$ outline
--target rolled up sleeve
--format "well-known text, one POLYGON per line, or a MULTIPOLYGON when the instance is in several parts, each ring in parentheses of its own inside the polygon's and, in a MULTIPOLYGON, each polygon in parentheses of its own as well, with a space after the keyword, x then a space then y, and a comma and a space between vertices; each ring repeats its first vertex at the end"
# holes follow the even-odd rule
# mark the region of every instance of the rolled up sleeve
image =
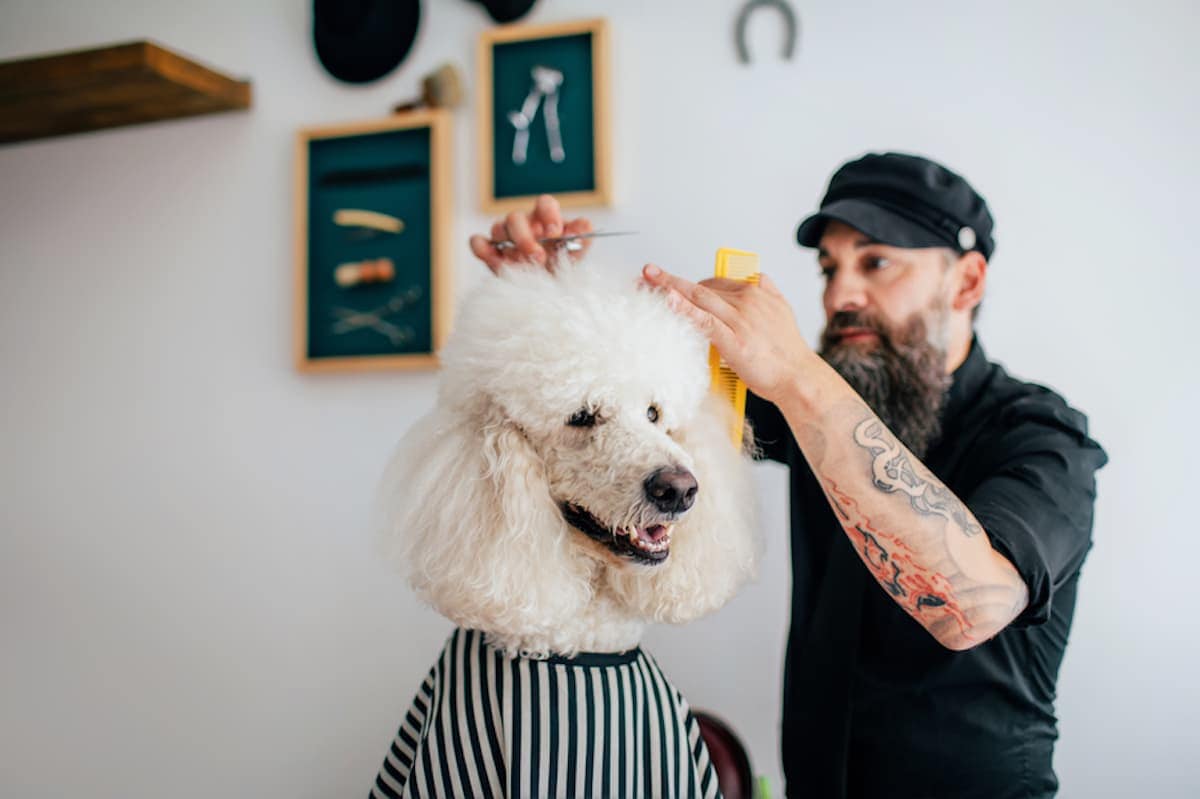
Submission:
POLYGON ((1010 561, 1029 588, 1029 606, 1011 623, 1016 627, 1036 626, 1049 620, 1055 592, 1078 572, 1091 545, 1096 471, 1108 460, 1102 448, 1087 436, 1086 425, 1065 424, 1060 414, 1028 420, 1006 432, 993 450, 1006 453, 1004 460, 963 499, 990 538, 993 547, 1010 561))

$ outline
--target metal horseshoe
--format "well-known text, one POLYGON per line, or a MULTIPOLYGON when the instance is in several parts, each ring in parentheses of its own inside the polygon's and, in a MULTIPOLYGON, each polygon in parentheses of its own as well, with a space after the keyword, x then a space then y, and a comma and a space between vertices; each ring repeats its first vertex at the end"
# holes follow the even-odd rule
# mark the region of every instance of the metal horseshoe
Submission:
POLYGON ((786 29, 783 51, 783 57, 787 60, 791 60, 794 52, 797 35, 797 20, 794 12, 785 0, 749 0, 739 12, 736 23, 736 34, 735 38, 740 61, 748 65, 751 61, 746 41, 746 29, 749 17, 752 13, 760 8, 769 7, 777 9, 783 16, 786 29))

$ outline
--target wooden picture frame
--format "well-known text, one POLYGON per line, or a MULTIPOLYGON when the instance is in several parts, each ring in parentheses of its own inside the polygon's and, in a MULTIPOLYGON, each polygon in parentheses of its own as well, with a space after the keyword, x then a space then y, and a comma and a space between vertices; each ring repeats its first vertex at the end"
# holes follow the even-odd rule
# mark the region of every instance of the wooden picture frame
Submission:
POLYGON ((409 112, 378 120, 302 129, 297 133, 295 163, 294 361, 298 371, 316 372, 437 368, 437 355, 449 331, 452 308, 452 272, 449 237, 452 223, 452 144, 450 111, 434 109, 409 112))
POLYGON ((578 21, 538 25, 506 25, 489 29, 480 36, 478 47, 478 134, 481 207, 493 216, 529 207, 537 194, 553 193, 563 206, 612 205, 609 25, 603 18, 578 21), (546 101, 552 94, 534 95, 534 67, 550 67, 552 85, 557 85, 552 104, 546 101), (555 149, 547 107, 557 111, 560 146, 555 149), (524 149, 518 143, 518 124, 527 127, 524 149), (512 116, 528 107, 535 109, 531 118, 512 116), (524 161, 518 163, 518 151, 523 149, 524 161))

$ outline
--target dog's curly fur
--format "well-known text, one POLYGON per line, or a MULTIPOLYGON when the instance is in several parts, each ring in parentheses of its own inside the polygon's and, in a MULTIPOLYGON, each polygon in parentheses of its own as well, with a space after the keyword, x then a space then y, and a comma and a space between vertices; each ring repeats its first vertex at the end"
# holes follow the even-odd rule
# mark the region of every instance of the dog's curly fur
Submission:
POLYGON ((406 436, 384 475, 380 509, 385 547, 423 597, 458 626, 483 630, 494 644, 511 654, 535 657, 632 649, 647 622, 687 622, 722 606, 755 571, 754 505, 746 459, 730 442, 727 408, 709 392, 705 342, 689 323, 668 309, 662 294, 618 280, 589 265, 562 265, 553 275, 541 269, 508 269, 470 294, 459 310, 457 327, 445 349, 437 409, 418 422, 406 436), (671 522, 669 557, 654 565, 586 534, 563 517, 569 507, 583 508, 608 531, 671 522), (663 468, 690 470, 699 484, 693 507, 685 512, 665 513, 646 496, 646 477, 663 468))

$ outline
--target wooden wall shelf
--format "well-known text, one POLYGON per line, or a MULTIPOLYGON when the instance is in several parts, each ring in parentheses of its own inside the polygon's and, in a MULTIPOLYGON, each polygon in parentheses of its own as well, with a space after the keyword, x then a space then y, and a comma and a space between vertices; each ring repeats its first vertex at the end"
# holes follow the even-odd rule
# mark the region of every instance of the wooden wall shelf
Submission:
POLYGON ((0 144, 251 107, 251 83, 230 78, 152 42, 139 41, 118 45, 0 63, 0 144))

